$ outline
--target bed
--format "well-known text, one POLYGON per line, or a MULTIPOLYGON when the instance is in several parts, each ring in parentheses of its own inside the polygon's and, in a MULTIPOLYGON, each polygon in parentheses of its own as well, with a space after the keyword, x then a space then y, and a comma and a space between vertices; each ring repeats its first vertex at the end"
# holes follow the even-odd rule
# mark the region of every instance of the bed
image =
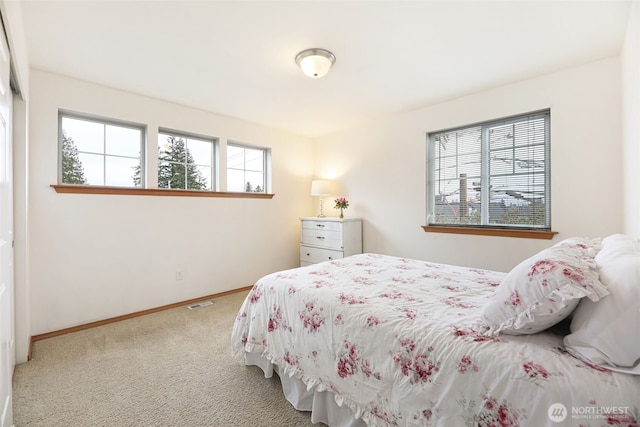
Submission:
MULTIPOLYGON (((311 411, 312 422, 322 422, 331 426, 592 426, 613 425, 638 426, 640 410, 640 376, 613 370, 577 357, 565 344, 569 318, 538 333, 521 329, 510 335, 507 328, 523 327, 512 321, 499 327, 488 326, 486 308, 510 274, 375 254, 361 254, 337 260, 270 274, 259 280, 251 290, 238 313, 232 333, 232 354, 246 364, 260 366, 268 378, 275 371, 281 379, 285 395, 296 409, 311 411)), ((575 292, 564 289, 550 297, 566 304, 575 292)), ((530 305, 523 318, 535 318, 530 305)), ((576 276, 565 269, 563 276, 576 276)))

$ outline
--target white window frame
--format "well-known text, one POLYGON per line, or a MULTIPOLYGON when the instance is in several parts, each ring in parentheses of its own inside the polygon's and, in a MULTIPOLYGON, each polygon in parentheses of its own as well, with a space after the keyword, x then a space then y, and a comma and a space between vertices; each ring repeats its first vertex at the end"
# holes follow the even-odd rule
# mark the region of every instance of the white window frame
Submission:
MULTIPOLYGON (((271 192, 271 175, 270 171, 271 167, 271 149, 266 147, 257 146, 249 144, 233 141, 227 141, 227 154, 229 146, 238 148, 262 151, 263 153, 263 191, 256 194, 266 193, 271 192)), ((247 170, 245 165, 243 169, 235 168, 230 168, 228 162, 228 153, 225 161, 227 169, 227 187, 228 185, 228 170, 240 170, 246 173, 247 171, 256 172, 256 171, 247 170)), ((227 190, 231 192, 246 193, 246 190, 239 191, 227 190)))
POLYGON ((106 162, 107 158, 123 158, 134 159, 134 157, 109 154, 106 153, 106 132, 104 132, 103 150, 102 153, 92 152, 85 152, 78 150, 79 153, 84 153, 94 155, 101 155, 103 159, 103 180, 104 184, 68 184, 63 182, 63 119, 66 118, 96 123, 106 126, 114 126, 124 128, 134 129, 140 131, 140 153, 139 157, 140 175, 140 186, 117 186, 124 188, 144 188, 146 172, 145 167, 146 125, 127 121, 109 118, 83 113, 60 109, 58 112, 58 183, 64 185, 94 185, 104 187, 111 186, 106 184, 107 180, 107 173, 106 162))
MULTIPOLYGON (((550 130, 550 110, 542 110, 501 119, 488 121, 475 124, 427 133, 427 227, 477 228, 498 229, 551 231, 550 209, 551 199, 550 130), (489 160, 491 153, 489 145, 489 129, 501 126, 540 118, 544 120, 544 207, 545 213, 544 224, 497 224, 489 222, 490 191, 489 186, 490 181, 489 160), (481 128, 481 169, 480 180, 481 184, 480 223, 444 222, 436 222, 436 184, 435 149, 436 139, 448 133, 466 130, 474 128, 481 128)), ((459 158, 456 153, 455 159, 459 158)), ((514 177, 518 175, 514 173, 514 177)))
MULTIPOLYGON (((212 145, 211 174, 209 178, 211 181, 210 189, 202 190, 192 190, 195 191, 206 191, 213 192, 218 191, 218 173, 217 160, 219 156, 218 149, 219 151, 219 138, 208 136, 165 128, 158 128, 158 141, 156 141, 156 148, 159 144, 160 135, 164 134, 186 139, 193 139, 211 143, 212 145)), ((160 171, 159 158, 158 159, 156 174, 157 176, 160 171)), ((196 164, 195 166, 204 166, 196 164)))

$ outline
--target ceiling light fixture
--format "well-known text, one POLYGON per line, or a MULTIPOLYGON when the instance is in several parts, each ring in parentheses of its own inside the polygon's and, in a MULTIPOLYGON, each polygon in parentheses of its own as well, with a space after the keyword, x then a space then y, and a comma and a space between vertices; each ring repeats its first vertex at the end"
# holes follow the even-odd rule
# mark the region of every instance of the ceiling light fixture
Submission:
POLYGON ((316 78, 321 78, 327 74, 337 59, 334 54, 328 50, 317 48, 313 48, 311 49, 307 49, 302 51, 296 55, 295 61, 307 77, 316 78))

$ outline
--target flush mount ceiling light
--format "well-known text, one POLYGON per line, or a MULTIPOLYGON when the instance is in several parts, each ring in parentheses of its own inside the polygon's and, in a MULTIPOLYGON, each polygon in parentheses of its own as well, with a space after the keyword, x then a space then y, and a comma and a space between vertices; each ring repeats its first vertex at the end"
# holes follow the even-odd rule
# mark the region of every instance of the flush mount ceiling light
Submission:
POLYGON ((313 48, 304 50, 297 54, 295 60, 306 76, 313 78, 320 78, 326 75, 335 62, 336 58, 334 54, 327 50, 318 48, 313 48))

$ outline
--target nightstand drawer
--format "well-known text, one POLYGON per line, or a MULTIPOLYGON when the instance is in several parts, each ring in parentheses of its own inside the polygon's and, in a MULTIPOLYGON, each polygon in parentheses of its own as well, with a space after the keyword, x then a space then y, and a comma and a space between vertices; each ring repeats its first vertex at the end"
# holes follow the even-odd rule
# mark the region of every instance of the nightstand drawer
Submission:
POLYGON ((310 245, 326 247, 329 248, 342 249, 342 231, 337 231, 325 230, 309 229, 303 228, 301 235, 301 243, 310 245))
POLYGON ((343 258, 343 252, 339 251, 317 248, 305 246, 300 246, 300 255, 301 265, 307 265, 303 263, 316 263, 338 259, 343 258))
POLYGON ((335 231, 342 231, 342 223, 335 221, 310 220, 309 220, 302 220, 302 229, 318 230, 335 231))

